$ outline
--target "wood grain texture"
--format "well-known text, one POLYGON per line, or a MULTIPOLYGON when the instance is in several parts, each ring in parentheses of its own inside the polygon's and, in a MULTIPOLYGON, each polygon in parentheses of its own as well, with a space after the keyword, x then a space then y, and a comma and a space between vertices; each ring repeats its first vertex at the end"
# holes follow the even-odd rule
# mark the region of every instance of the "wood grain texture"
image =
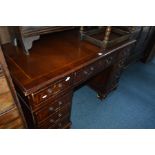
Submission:
POLYGON ((0 63, 2 67, 3 75, 0 79, 1 84, 0 87, 1 91, 0 89, 0 128, 24 128, 25 126, 22 115, 20 112, 20 106, 20 104, 18 108, 18 99, 16 96, 16 94, 12 80, 10 76, 8 68, 2 51, 0 47, 0 63))
POLYGON ((1 94, 0 97, 0 113, 3 113, 13 107, 14 107, 13 99, 10 90, 9 92, 1 94))
POLYGON ((78 69, 81 67, 99 59, 98 53, 103 51, 103 55, 99 57, 103 57, 109 53, 114 52, 134 42, 124 42, 121 46, 117 46, 110 50, 102 51, 97 47, 91 44, 84 41, 80 41, 79 32, 74 30, 72 31, 67 31, 44 36, 34 44, 29 56, 27 56, 23 53, 21 48, 16 48, 9 44, 5 46, 5 48, 7 55, 7 60, 10 68, 11 74, 13 78, 17 85, 21 88, 25 95, 29 95, 29 94, 34 92, 54 81, 61 78, 78 69), (46 78, 46 83, 45 81, 46 78))
POLYGON ((4 75, 4 73, 1 77, 0 75, 0 95, 4 93, 6 93, 10 91, 8 86, 7 81, 4 75))

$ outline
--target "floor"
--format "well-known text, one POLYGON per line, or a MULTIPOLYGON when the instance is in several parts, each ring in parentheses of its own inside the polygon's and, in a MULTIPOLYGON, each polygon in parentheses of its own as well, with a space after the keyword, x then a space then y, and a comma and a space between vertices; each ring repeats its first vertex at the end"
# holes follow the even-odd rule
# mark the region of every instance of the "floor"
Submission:
POLYGON ((72 128, 75 129, 148 129, 155 128, 155 58, 151 63, 145 64, 138 62, 129 66, 122 75, 117 90, 112 92, 105 100, 101 101, 96 97, 96 93, 92 90, 89 87, 85 86, 79 89, 75 93, 74 92, 71 118, 72 122, 72 128))

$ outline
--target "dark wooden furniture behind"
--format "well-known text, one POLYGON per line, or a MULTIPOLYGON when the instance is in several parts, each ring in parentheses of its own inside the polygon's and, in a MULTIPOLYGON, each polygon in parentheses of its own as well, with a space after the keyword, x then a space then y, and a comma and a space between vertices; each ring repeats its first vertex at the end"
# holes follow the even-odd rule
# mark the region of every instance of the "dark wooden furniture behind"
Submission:
POLYGON ((149 60, 149 56, 150 54, 153 55, 149 52, 151 52, 151 49, 153 45, 154 41, 155 27, 153 26, 139 26, 141 27, 136 27, 137 29, 137 35, 135 37, 136 41, 137 39, 136 43, 131 50, 129 57, 128 57, 126 65, 127 65, 134 62, 141 60, 144 62, 149 62, 146 60, 149 60))
POLYGON ((149 40, 144 50, 144 55, 142 59, 143 62, 146 63, 151 61, 155 56, 155 27, 151 27, 151 30, 148 36, 149 38, 149 40))
POLYGON ((11 33, 12 39, 13 40, 15 39, 17 46, 21 46, 23 48, 23 52, 28 55, 29 53, 29 51, 32 47, 33 41, 38 40, 40 37, 40 35, 45 34, 56 32, 72 29, 75 27, 71 26, 14 26, 9 28, 9 32, 11 33))
MULTIPOLYGON (((81 40, 85 40, 103 49, 105 49, 112 46, 117 45, 117 44, 127 40, 131 37, 132 37, 132 32, 135 30, 131 31, 129 26, 128 28, 127 26, 128 30, 123 29, 123 26, 122 28, 114 26, 98 26, 89 28, 89 30, 86 26, 87 29, 85 31, 85 27, 83 26, 80 27, 81 40), (104 38, 102 37, 103 38, 98 37, 98 33, 99 34, 103 34, 104 38)), ((132 30, 134 28, 133 26, 132 30)), ((103 35, 99 35, 101 36, 103 35)))
POLYGON ((71 123, 70 120, 70 114, 72 101, 72 97, 74 88, 87 81, 88 81, 88 85, 96 91, 101 99, 105 97, 109 92, 117 87, 119 78, 126 58, 129 53, 130 49, 135 42, 135 40, 129 40, 119 43, 118 45, 105 50, 101 50, 101 49, 85 41, 81 41, 80 38, 79 31, 75 30, 70 30, 59 33, 49 34, 43 36, 38 40, 34 43, 33 47, 30 51, 30 55, 26 55, 23 53, 21 48, 14 47, 13 45, 9 44, 4 45, 4 50, 12 77, 14 81, 25 117, 29 128, 70 128, 71 123))

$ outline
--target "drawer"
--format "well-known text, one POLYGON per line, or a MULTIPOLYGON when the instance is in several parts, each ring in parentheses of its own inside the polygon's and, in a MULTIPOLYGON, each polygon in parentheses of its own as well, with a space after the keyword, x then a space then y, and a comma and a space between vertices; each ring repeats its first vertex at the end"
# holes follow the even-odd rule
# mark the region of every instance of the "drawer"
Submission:
POLYGON ((48 100, 46 105, 40 110, 36 112, 34 112, 34 116, 35 116, 37 122, 39 123, 43 121, 49 117, 50 116, 57 112, 65 106, 67 105, 70 106, 72 101, 72 94, 69 94, 65 95, 61 97, 55 101, 48 100))
POLYGON ((115 57, 116 55, 114 53, 113 55, 105 57, 104 64, 104 68, 106 68, 113 64, 115 61, 115 57))
POLYGON ((64 78, 58 81, 53 83, 48 87, 38 92, 35 92, 37 93, 31 95, 32 99, 32 102, 36 103, 34 105, 34 106, 38 106, 36 105, 39 104, 41 102, 46 101, 49 97, 54 96, 65 90, 71 86, 73 81, 73 77, 74 76, 70 75, 68 76, 67 76, 64 78))
POLYGON ((66 106, 59 110, 57 111, 59 112, 56 112, 52 115, 45 121, 43 123, 39 124, 38 125, 39 128, 43 128, 46 129, 52 126, 56 126, 59 121, 66 116, 70 116, 70 105, 66 105, 66 106))
POLYGON ((76 85, 80 83, 85 81, 95 74, 97 72, 97 68, 96 64, 92 64, 92 65, 85 67, 84 68, 79 70, 80 71, 75 72, 74 83, 76 85))
POLYGON ((64 117, 57 122, 54 126, 50 126, 49 129, 65 129, 70 128, 71 124, 69 115, 68 115, 64 117))
POLYGON ((98 71, 99 67, 98 68, 99 63, 96 62, 92 64, 81 69, 76 72, 75 73, 74 80, 74 84, 78 84, 85 81, 91 77, 91 76, 95 75, 98 71))
POLYGON ((80 83, 85 81, 94 75, 98 73, 114 63, 115 59, 115 55, 113 54, 109 56, 105 56, 107 57, 101 59, 94 63, 81 69, 76 72, 75 71, 74 78, 74 84, 76 85, 80 83))
POLYGON ((84 73, 84 69, 81 69, 77 71, 74 73, 74 85, 76 85, 84 81, 85 78, 84 73))

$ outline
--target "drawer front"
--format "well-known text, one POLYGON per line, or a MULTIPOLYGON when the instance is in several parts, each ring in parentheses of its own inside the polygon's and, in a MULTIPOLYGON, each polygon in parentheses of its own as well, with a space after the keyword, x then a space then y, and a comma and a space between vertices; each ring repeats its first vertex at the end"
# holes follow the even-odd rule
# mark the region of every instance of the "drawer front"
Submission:
POLYGON ((83 68, 83 69, 78 70, 80 71, 75 72, 74 83, 76 85, 80 83, 85 81, 96 73, 97 73, 97 67, 96 63, 93 64, 88 66, 83 68))
POLYGON ((32 99, 32 102, 35 103, 34 106, 38 106, 36 105, 44 101, 46 101, 49 97, 54 96, 65 90, 71 86, 73 81, 73 79, 72 75, 68 75, 70 76, 67 76, 64 78, 52 84, 50 84, 52 85, 38 92, 35 92, 37 93, 31 95, 32 99))
POLYGON ((49 127, 49 129, 65 129, 70 128, 71 124, 70 119, 68 114, 67 116, 66 116, 58 121, 55 125, 49 127))
POLYGON ((63 108, 63 107, 67 105, 70 106, 72 101, 72 94, 68 94, 66 95, 65 95, 61 97, 55 101, 48 100, 46 105, 40 110, 36 112, 34 112, 34 115, 36 119, 37 123, 40 123, 46 119, 50 116, 54 114, 55 113, 59 112, 59 110, 63 108))
POLYGON ((98 73, 109 66, 113 64, 115 60, 115 54, 111 54, 113 55, 107 56, 104 58, 103 58, 92 64, 83 68, 84 69, 81 69, 76 72, 75 71, 74 78, 74 84, 76 85, 80 83, 85 81, 94 75, 98 73))
POLYGON ((47 129, 48 128, 52 126, 56 126, 59 121, 62 121, 60 120, 66 116, 70 116, 70 105, 67 105, 61 109, 57 112, 56 112, 52 115, 45 121, 41 124, 38 124, 38 127, 41 128, 47 129))
POLYGON ((84 81, 85 77, 84 76, 84 69, 81 69, 77 71, 74 73, 74 85, 76 85, 84 81))

